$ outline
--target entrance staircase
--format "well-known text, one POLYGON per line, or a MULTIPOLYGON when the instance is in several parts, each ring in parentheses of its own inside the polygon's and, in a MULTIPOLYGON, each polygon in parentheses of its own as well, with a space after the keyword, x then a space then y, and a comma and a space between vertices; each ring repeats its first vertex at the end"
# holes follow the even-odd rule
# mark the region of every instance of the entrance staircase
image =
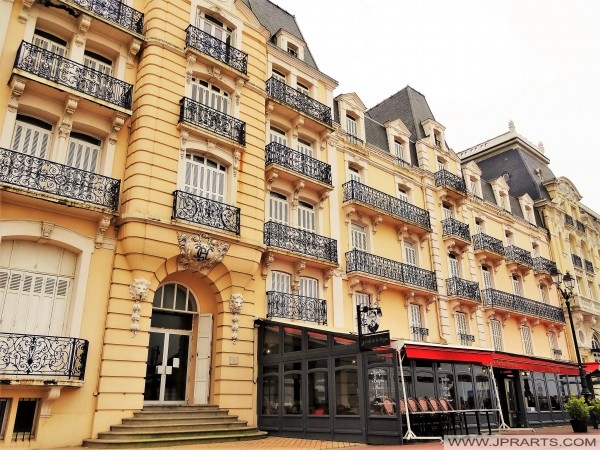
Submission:
POLYGON ((248 426, 247 422, 239 420, 237 416, 230 415, 228 410, 220 408, 216 405, 196 405, 194 406, 146 406, 140 412, 135 412, 133 418, 123 419, 121 425, 111 426, 111 431, 98 433, 98 438, 84 440, 83 446, 93 448, 122 448, 167 447, 181 445, 224 442, 262 439, 267 437, 267 433, 248 426))

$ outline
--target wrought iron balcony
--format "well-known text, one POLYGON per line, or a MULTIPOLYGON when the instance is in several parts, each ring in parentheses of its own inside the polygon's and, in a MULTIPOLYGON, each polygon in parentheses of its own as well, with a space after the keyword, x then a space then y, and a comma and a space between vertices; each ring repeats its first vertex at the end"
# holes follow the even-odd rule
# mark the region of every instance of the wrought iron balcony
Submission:
POLYGON ((327 305, 326 300, 319 299, 287 293, 272 291, 267 293, 267 318, 275 317, 308 321, 323 325, 327 324, 327 305))
POLYGON ((483 250, 491 252, 503 256, 505 255, 505 250, 502 241, 490 236, 483 233, 479 233, 472 236, 473 237, 474 250, 483 250))
POLYGON ((567 214, 565 214, 565 225, 572 227, 574 227, 574 222, 573 217, 567 214))
POLYGON ((354 145, 361 146, 364 144, 364 141, 356 136, 347 132, 339 131, 339 134, 348 142, 354 145))
POLYGON ((446 280, 447 296, 455 296, 464 298, 481 303, 479 283, 466 280, 457 277, 453 277, 446 280))
POLYGON ((185 220, 199 224, 231 232, 240 235, 240 208, 229 205, 213 200, 182 191, 177 190, 173 192, 174 197, 173 210, 173 218, 185 220))
POLYGON ((186 47, 195 49, 231 67, 236 70, 245 74, 247 73, 247 69, 248 55, 223 41, 191 25, 186 28, 186 47))
POLYGON ((471 346, 475 341, 475 336, 471 334, 465 333, 457 333, 460 343, 460 345, 467 346, 471 346))
POLYGON ((429 231, 431 230, 430 220, 428 211, 415 206, 402 200, 363 184, 355 180, 351 180, 342 185, 344 191, 343 202, 356 201, 372 207, 396 218, 399 220, 411 223, 429 231))
POLYGON ((592 262, 588 260, 584 260, 585 271, 588 273, 593 274, 595 273, 594 267, 592 262))
POLYGON ((330 165, 276 142, 272 142, 265 147, 266 157, 265 166, 276 164, 300 174, 325 184, 332 186, 331 169, 330 165))
POLYGON ((576 227, 577 231, 582 232, 580 233, 584 233, 586 232, 586 228, 584 224, 580 221, 579 220, 575 220, 576 227))
POLYGON ((88 340, 66 337, 34 335, 11 333, 0 333, 0 376, 49 376, 67 379, 84 380, 88 348, 88 340))
POLYGON ((92 0, 69 0, 72 2, 91 12, 132 32, 139 34, 143 34, 144 14, 126 5, 120 1, 92 0))
POLYGON ((246 142, 246 123, 210 107, 186 97, 180 99, 180 114, 179 121, 188 123, 195 126, 206 129, 212 132, 225 137, 245 146, 246 142))
POLYGON ((544 272, 545 273, 552 273, 553 270, 556 269, 556 264, 554 261, 541 257, 533 257, 533 267, 535 272, 540 273, 544 272))
POLYGON ((442 169, 435 173, 435 180, 436 186, 441 186, 448 187, 456 191, 465 195, 467 194, 467 190, 465 181, 462 176, 458 176, 444 169, 442 169))
POLYGON ((452 218, 449 218, 442 221, 443 237, 455 237, 467 242, 471 241, 470 229, 468 224, 464 223, 452 218))
POLYGON ((435 272, 430 271, 414 266, 402 263, 358 250, 355 249, 346 253, 346 273, 360 272, 395 281, 404 284, 416 286, 432 291, 437 291, 437 285, 435 272))
POLYGON ((426 340, 426 338, 429 334, 429 329, 427 328, 420 327, 416 326, 412 326, 410 327, 411 335, 411 339, 414 341, 421 342, 426 340))
POLYGON ((316 120, 326 124, 332 126, 331 108, 323 104, 303 93, 272 77, 266 83, 266 87, 267 95, 289 106, 298 111, 311 117, 316 120))
POLYGON ((112 77, 101 72, 84 66, 52 52, 24 41, 23 41, 18 50, 15 61, 14 68, 55 83, 62 86, 93 97, 128 110, 131 109, 133 85, 112 77))
POLYGON ((507 263, 514 262, 520 265, 529 267, 533 267, 533 260, 530 252, 526 250, 513 245, 505 247, 505 254, 507 263))
POLYGON ((120 188, 120 180, 85 171, 68 166, 7 149, 0 148, 0 183, 12 185, 27 189, 93 204, 112 209, 117 211, 120 188))
POLYGON ((583 263, 582 258, 577 255, 573 254, 572 255, 572 261, 575 268, 583 269, 583 263))
POLYGON ((565 323, 564 313, 561 308, 550 305, 537 301, 529 299, 505 292, 492 289, 483 289, 482 294, 483 302, 484 306, 497 307, 523 314, 549 320, 556 322, 565 323))
POLYGON ((264 242, 267 246, 279 248, 315 258, 325 260, 333 263, 337 263, 337 241, 302 229, 291 227, 277 222, 269 221, 264 224, 264 242))

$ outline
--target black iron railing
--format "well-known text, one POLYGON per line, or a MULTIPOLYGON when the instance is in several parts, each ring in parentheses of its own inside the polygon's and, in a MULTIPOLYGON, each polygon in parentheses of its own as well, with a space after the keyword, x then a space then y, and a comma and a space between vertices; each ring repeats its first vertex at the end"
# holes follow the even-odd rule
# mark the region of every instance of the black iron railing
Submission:
POLYGON ((0 375, 50 376, 71 379, 84 379, 88 348, 89 344, 87 340, 77 338, 7 333, 0 333, 0 375))
POLYGON ((470 229, 468 224, 464 223, 452 218, 442 220, 443 233, 443 237, 450 236, 456 237, 465 241, 471 241, 470 229))
POLYGON ((585 271, 591 274, 594 274, 594 267, 592 262, 588 260, 584 260, 585 271))
POLYGON ((324 325, 327 324, 327 307, 326 300, 319 299, 287 293, 272 291, 267 293, 267 318, 275 317, 302 320, 324 325))
POLYGON ((143 34, 144 14, 126 5, 120 1, 92 0, 70 0, 73 2, 105 19, 114 23, 135 33, 139 34, 143 34))
POLYGON ((476 282, 465 280, 457 277, 453 277, 446 280, 447 296, 456 296, 469 299, 474 301, 481 302, 481 300, 479 284, 476 282))
POLYGON ((208 130, 212 132, 230 139, 242 145, 246 143, 246 123, 210 107, 186 97, 180 99, 180 116, 179 121, 188 123, 208 130))
POLYGON ((552 351, 553 355, 558 357, 562 356, 562 350, 560 349, 552 349, 552 351))
POLYGON ((498 307, 531 316, 543 318, 556 322, 565 323, 564 313, 561 308, 550 305, 537 301, 529 299, 513 294, 493 289, 485 289, 481 292, 484 306, 498 307))
POLYGON ((576 227, 577 231, 582 232, 580 233, 585 233, 586 229, 584 224, 580 221, 579 220, 575 220, 576 227))
POLYGON ((465 195, 467 194, 467 190, 465 181, 462 176, 458 176, 444 169, 442 169, 435 173, 435 180, 436 186, 445 186, 450 188, 465 195))
POLYGON ((85 171, 68 166, 7 149, 0 148, 0 183, 8 184, 44 193, 94 204, 116 210, 118 205, 120 186, 120 180, 107 177, 94 173, 85 171))
POLYGON ((23 41, 18 50, 15 61, 14 68, 24 71, 44 79, 123 108, 130 110, 131 108, 133 86, 121 80, 112 77, 101 72, 84 66, 52 52, 24 41, 23 41))
POLYGON ((488 251, 504 256, 505 254, 505 250, 502 241, 490 236, 483 233, 479 233, 472 236, 473 237, 474 250, 484 250, 488 251))
POLYGON ((402 221, 409 222, 427 230, 431 230, 429 212, 402 200, 363 184, 355 180, 351 180, 342 185, 344 191, 343 202, 354 200, 378 209, 387 214, 393 216, 402 221))
POLYGON ((240 235, 240 208, 182 191, 177 190, 173 192, 174 197, 173 210, 173 218, 185 220, 192 222, 235 233, 240 235))
POLYGON ((411 339, 414 341, 421 342, 426 341, 427 337, 429 334, 429 329, 427 328, 420 327, 416 326, 412 326, 410 327, 411 335, 411 339))
POLYGON ((541 257, 533 257, 533 267, 535 272, 539 272, 552 273, 555 268, 556 270, 556 264, 554 261, 541 257))
POLYGON ((475 336, 471 334, 465 333, 458 333, 458 337, 461 345, 467 346, 471 346, 475 341, 475 336))
POLYGON ((507 262, 515 262, 524 266, 533 267, 533 260, 530 252, 526 250, 513 245, 505 247, 505 253, 507 262))
POLYGON ((276 142, 272 142, 265 147, 266 158, 265 163, 266 167, 272 164, 278 164, 297 173, 326 184, 332 185, 331 170, 331 165, 323 162, 276 142))
POLYGON ((437 285, 435 272, 430 271, 414 266, 402 263, 358 250, 355 249, 346 253, 346 273, 361 272, 396 281, 405 284, 416 286, 433 291, 437 291, 437 285))
POLYGON ((186 28, 186 46, 197 50, 245 74, 247 73, 247 69, 248 55, 223 41, 191 25, 186 28))
POLYGON ((581 257, 577 255, 573 254, 572 255, 572 260, 574 267, 581 269, 583 269, 583 261, 581 257))
POLYGON ((266 83, 266 87, 267 95, 319 121, 331 126, 332 124, 331 108, 323 104, 303 93, 272 77, 266 83))
POLYGON ((354 145, 361 146, 364 144, 364 141, 356 136, 352 134, 343 131, 339 131, 339 134, 343 136, 346 141, 354 145))
POLYGON ((567 214, 565 214, 565 225, 569 226, 574 227, 574 221, 573 217, 567 214))
POLYGON ((267 246, 280 248, 315 258, 337 263, 337 241, 302 229, 292 227, 276 222, 269 221, 264 224, 264 242, 267 246))

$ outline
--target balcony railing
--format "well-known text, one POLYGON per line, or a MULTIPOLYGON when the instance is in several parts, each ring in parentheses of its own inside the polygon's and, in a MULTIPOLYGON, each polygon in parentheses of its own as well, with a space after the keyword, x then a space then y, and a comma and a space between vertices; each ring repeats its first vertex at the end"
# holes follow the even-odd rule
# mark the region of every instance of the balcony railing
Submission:
POLYGON ((541 272, 552 273, 555 268, 556 270, 556 264, 554 261, 541 257, 533 257, 533 267, 535 272, 541 272))
POLYGON ((579 220, 575 220, 576 227, 577 231, 582 232, 580 233, 585 233, 586 229, 584 224, 580 221, 579 220))
POLYGON ((364 144, 364 141, 356 136, 352 134, 346 132, 340 131, 339 134, 343 136, 346 141, 354 145, 361 146, 364 144))
POLYGON ((265 166, 272 164, 277 164, 305 176, 325 184, 332 185, 331 170, 331 165, 330 165, 276 142, 272 142, 265 147, 266 157, 265 166))
POLYGON ((286 250, 335 263, 337 263, 337 241, 305 230, 288 226, 280 223, 269 221, 264 224, 264 242, 267 246, 274 247, 286 250))
POLYGON ((402 263, 358 250, 353 250, 346 253, 346 273, 361 272, 383 278, 393 280, 405 284, 416 286, 433 291, 437 291, 436 273, 418 267, 402 263))
POLYGON ((567 214, 565 214, 565 225, 572 227, 574 227, 574 221, 573 217, 567 214))
POLYGON ((197 50, 245 74, 247 73, 247 69, 248 55, 223 41, 191 25, 186 28, 186 46, 197 50))
POLYGON ((73 2, 107 20, 127 29, 132 32, 139 34, 143 34, 144 14, 124 4, 120 1, 92 0, 70 0, 73 2))
POLYGON ((61 378, 84 380, 88 348, 88 340, 66 337, 49 336, 7 333, 0 333, 0 376, 6 375, 15 376, 49 376, 61 378))
POLYGON ((429 334, 429 329, 427 328, 420 327, 416 326, 412 326, 410 327, 411 335, 411 339, 414 341, 421 342, 426 340, 426 338, 429 334))
POLYGON ((471 346, 475 341, 475 336, 471 334, 465 333, 458 333, 458 336, 460 345, 467 346, 471 346))
POLYGON ((583 269, 583 262, 582 258, 577 255, 573 254, 572 255, 572 260, 574 267, 581 269, 583 269))
POLYGON ((325 300, 296 295, 289 293, 270 291, 266 293, 267 295, 267 318, 275 317, 308 321, 323 325, 327 324, 327 305, 325 300))
POLYGON ((588 260, 584 260, 585 271, 588 273, 593 274, 595 273, 594 267, 592 262, 588 260))
POLYGON ((185 220, 218 229, 232 232, 238 235, 240 234, 240 208, 229 205, 182 191, 174 190, 173 217, 171 218, 185 220))
POLYGON ((484 250, 488 251, 504 256, 505 254, 505 250, 502 241, 490 236, 483 233, 478 233, 473 236, 474 250, 484 250))
POLYGON ((530 252, 526 250, 513 245, 505 247, 505 253, 507 262, 515 262, 524 266, 533 267, 533 260, 530 252))
POLYGON ((107 177, 94 173, 85 171, 68 166, 7 149, 0 148, 0 182, 27 189, 93 204, 112 209, 117 211, 120 188, 120 180, 107 177))
POLYGON ((444 237, 449 236, 453 236, 457 237, 462 240, 470 242, 471 240, 469 225, 452 218, 442 220, 443 234, 444 237))
POLYGON ((180 99, 180 116, 179 121, 188 123, 203 128, 232 140, 243 146, 246 142, 246 123, 210 107, 186 97, 180 99))
POLYGON ((317 120, 330 126, 332 126, 331 108, 323 104, 303 93, 272 77, 266 83, 266 87, 267 95, 317 120))
POLYGON ((483 305, 488 306, 497 307, 528 315, 547 319, 556 322, 565 323, 564 313, 561 308, 505 292, 492 289, 485 289, 482 291, 483 305))
POLYGON ((352 200, 360 202, 378 209, 403 221, 407 221, 427 230, 431 230, 430 220, 428 211, 415 206, 400 199, 392 196, 363 184, 355 180, 351 180, 343 184, 344 195, 343 200, 344 202, 352 200))
POLYGON ((456 296, 469 299, 477 302, 481 302, 479 283, 466 280, 457 277, 453 277, 446 280, 447 296, 456 296))
POLYGON ((101 72, 84 66, 52 52, 24 41, 20 45, 16 57, 14 67, 23 71, 82 93, 104 101, 125 109, 130 110, 131 108, 133 86, 121 80, 112 77, 101 72))
POLYGON ((466 184, 462 176, 458 176, 444 169, 442 169, 435 173, 435 180, 436 186, 446 186, 452 188, 452 189, 465 195, 467 194, 466 184))

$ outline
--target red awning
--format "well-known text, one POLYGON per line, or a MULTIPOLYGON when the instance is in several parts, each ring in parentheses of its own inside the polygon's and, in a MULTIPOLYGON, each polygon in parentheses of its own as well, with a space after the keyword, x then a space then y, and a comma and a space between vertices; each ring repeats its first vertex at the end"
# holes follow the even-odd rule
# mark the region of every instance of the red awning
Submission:
POLYGON ((579 375, 578 366, 572 363, 549 360, 527 356, 500 352, 495 352, 491 364, 494 367, 510 369, 515 369, 529 371, 555 373, 569 375, 579 375))
POLYGON ((493 351, 482 349, 473 349, 445 346, 437 346, 422 344, 405 343, 403 348, 405 352, 406 357, 417 359, 427 359, 441 361, 451 361, 477 363, 487 366, 490 366, 493 356, 493 351))
POLYGON ((586 374, 590 374, 594 373, 596 374, 600 374, 600 362, 587 362, 589 363, 584 363, 586 374))

